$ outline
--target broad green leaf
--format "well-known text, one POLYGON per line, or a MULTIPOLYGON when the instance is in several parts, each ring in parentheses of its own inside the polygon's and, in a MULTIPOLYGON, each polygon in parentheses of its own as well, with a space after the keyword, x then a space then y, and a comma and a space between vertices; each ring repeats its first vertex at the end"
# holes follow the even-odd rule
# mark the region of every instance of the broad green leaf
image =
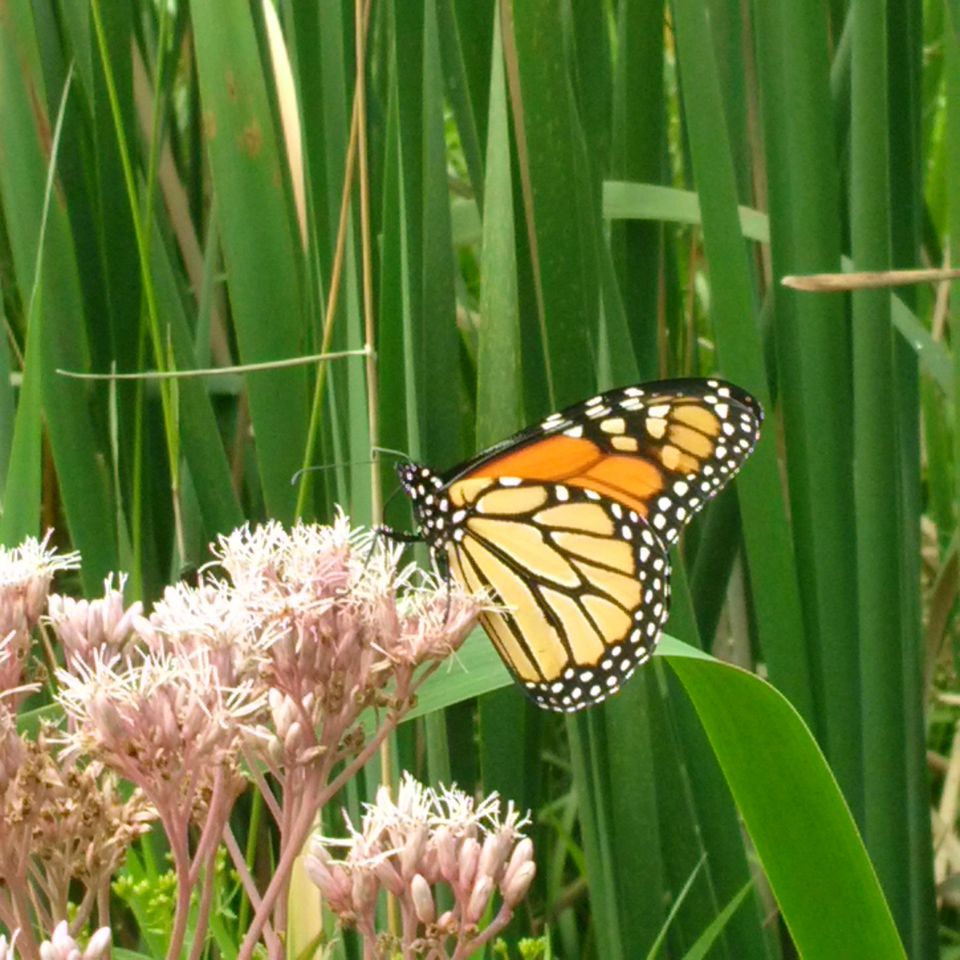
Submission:
MULTIPOLYGON (((906 957, 861 838, 835 779, 808 728, 783 695, 757 676, 715 659, 666 635, 656 650, 678 675, 698 714, 722 768, 784 918, 801 956, 872 960, 906 957)), ((467 641, 451 667, 444 666, 422 687, 413 717, 512 682, 489 641, 478 630, 467 641)))

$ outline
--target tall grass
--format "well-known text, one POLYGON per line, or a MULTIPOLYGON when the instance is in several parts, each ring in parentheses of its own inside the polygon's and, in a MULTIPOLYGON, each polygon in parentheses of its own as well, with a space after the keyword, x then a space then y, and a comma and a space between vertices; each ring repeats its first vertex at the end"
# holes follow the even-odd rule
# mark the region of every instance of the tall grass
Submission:
MULTIPOLYGON (((49 526, 84 556, 82 589, 93 593, 111 569, 131 570, 130 591, 151 598, 183 569, 206 561, 206 543, 246 518, 329 518, 338 503, 359 523, 378 523, 394 477, 377 444, 443 469, 560 406, 619 383, 718 372, 755 393, 768 411, 762 442, 730 493, 712 504, 676 551, 671 635, 757 671, 786 697, 668 645, 670 666, 654 665, 608 705, 571 720, 541 714, 510 686, 479 635, 463 657, 476 671, 434 679, 417 720, 398 734, 391 761, 428 777, 499 790, 535 812, 540 867, 532 912, 510 932, 547 931, 555 956, 668 956, 781 957, 791 936, 812 956, 831 956, 830 931, 848 930, 841 956, 879 956, 896 941, 851 823, 858 825, 907 955, 929 958, 960 944, 951 885, 935 900, 931 808, 957 810, 927 778, 926 749, 948 755, 954 707, 930 708, 953 681, 958 472, 956 324, 946 299, 915 290, 812 294, 781 287, 783 275, 927 265, 949 260, 960 152, 958 14, 951 0, 805 3, 794 0, 565 3, 560 0, 279 2, 275 12, 244 0, 163 4, 5 0, 0 6, 0 292, 9 335, 0 346, 0 463, 5 544, 49 526), (269 369, 163 380, 79 380, 64 373, 169 372, 267 363, 269 369), (859 887, 825 910, 813 850, 827 870, 859 887), (852 820, 800 722, 822 749, 852 820), (321 354, 338 356, 280 368, 269 362, 321 354), (824 806, 785 810, 798 795, 824 806), (926 621, 922 584, 936 585, 926 621), (327 468, 290 480, 304 463, 327 468)), ((385 772, 375 763, 363 787, 343 799, 355 811, 385 772)), ((386 508, 389 523, 410 526, 410 509, 398 498, 386 508)), ((941 883, 960 867, 949 855, 937 862, 941 883)), ((956 844, 953 821, 941 825, 940 841, 956 844)))

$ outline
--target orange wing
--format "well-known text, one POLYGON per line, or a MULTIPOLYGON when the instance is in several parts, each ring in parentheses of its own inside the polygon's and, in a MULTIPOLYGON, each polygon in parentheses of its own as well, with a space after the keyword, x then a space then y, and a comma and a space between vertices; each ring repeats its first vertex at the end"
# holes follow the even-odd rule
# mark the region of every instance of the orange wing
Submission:
POLYGON ((557 414, 457 471, 449 486, 452 501, 467 502, 478 481, 503 478, 566 484, 595 492, 624 504, 646 519, 665 543, 675 542, 684 524, 732 478, 755 446, 762 420, 762 409, 748 393, 722 381, 677 380, 612 391, 557 414))

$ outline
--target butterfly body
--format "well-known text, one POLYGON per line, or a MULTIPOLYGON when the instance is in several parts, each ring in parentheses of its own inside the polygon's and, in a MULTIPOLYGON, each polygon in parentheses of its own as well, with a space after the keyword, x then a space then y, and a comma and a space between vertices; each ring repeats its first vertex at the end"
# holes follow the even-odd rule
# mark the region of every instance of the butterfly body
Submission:
POLYGON ((480 618, 494 645, 529 696, 542 707, 569 713, 607 699, 653 651, 669 612, 669 549, 690 517, 725 484, 751 452, 759 434, 762 411, 750 394, 720 380, 673 380, 612 390, 555 414, 443 475, 411 462, 398 466, 400 482, 412 501, 421 537, 467 590, 483 591, 502 607, 480 618))

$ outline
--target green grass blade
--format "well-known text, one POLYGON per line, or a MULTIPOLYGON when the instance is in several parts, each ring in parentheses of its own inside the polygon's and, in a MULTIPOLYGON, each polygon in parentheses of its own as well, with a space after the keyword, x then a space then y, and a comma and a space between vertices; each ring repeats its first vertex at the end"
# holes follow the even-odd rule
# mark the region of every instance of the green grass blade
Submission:
MULTIPOLYGON (((586 155, 566 67, 563 19, 559 0, 534 0, 512 6, 513 30, 519 77, 519 96, 511 89, 514 122, 522 124, 526 152, 520 151, 520 163, 530 179, 532 208, 525 211, 527 223, 533 223, 535 251, 534 270, 538 271, 547 325, 544 334, 548 373, 554 385, 553 395, 538 389, 540 408, 527 410, 536 417, 589 396, 595 387, 593 367, 584 360, 594 354, 589 331, 598 314, 599 298, 595 254, 586 206, 592 202, 582 161, 586 155)), ((540 382, 539 372, 529 371, 529 376, 540 382)))
MULTIPOLYGON (((616 24, 618 53, 613 76, 612 131, 610 174, 619 179, 656 184, 665 177, 664 163, 667 117, 664 87, 664 67, 661 37, 662 5, 644 0, 627 0, 619 5, 616 24)), ((667 358, 659 356, 658 337, 661 263, 664 247, 659 224, 618 223, 613 226, 610 244, 635 354, 645 379, 654 379, 667 358)), ((608 185, 603 184, 604 204, 606 209, 608 185)))
MULTIPOLYGON (((301 353, 302 311, 296 229, 282 188, 285 181, 282 152, 278 147, 250 8, 240 0, 226 0, 215 5, 195 1, 191 7, 204 125, 218 207, 227 280, 242 362, 256 362, 293 357, 301 353)), ((301 465, 307 410, 306 375, 302 367, 248 376, 247 386, 264 498, 268 511, 279 520, 292 520, 297 493, 289 481, 301 465)))
POLYGON ((726 904, 690 950, 685 953, 684 960, 700 960, 708 956, 714 944, 735 915, 755 884, 751 880, 726 904))
MULTIPOLYGON (((849 329, 840 298, 799 296, 775 283, 773 289, 779 396, 782 407, 793 539, 811 667, 812 692, 817 712, 815 728, 857 818, 861 818, 863 806, 859 660, 855 594, 856 568, 852 475, 849 452, 853 445, 849 329)), ((841 221, 834 125, 831 111, 828 27, 823 12, 789 0, 771 0, 753 5, 762 132, 771 224, 771 258, 774 281, 786 274, 840 270, 841 221)))
MULTIPOLYGON (((82 325, 75 323, 83 311, 71 233, 65 211, 58 202, 46 203, 48 162, 42 157, 35 121, 34 106, 18 68, 24 61, 15 44, 14 27, 17 17, 0 18, 0 155, 0 192, 6 228, 13 241, 14 267, 23 302, 32 306, 27 334, 26 386, 18 409, 2 527, 5 543, 14 544, 28 534, 39 534, 41 403, 50 439, 73 543, 85 555, 82 577, 87 590, 97 589, 106 574, 116 567, 116 547, 108 479, 97 467, 97 445, 89 414, 84 386, 56 375, 56 368, 86 369, 87 346, 82 325)), ((25 12, 20 23, 30 22, 25 12)))
MULTIPOLYGON (((712 279, 711 306, 722 370, 731 380, 751 390, 772 414, 767 383, 746 254, 739 228, 736 187, 706 10, 698 2, 679 0, 674 6, 692 157, 702 209, 705 245, 712 279)), ((760 644, 773 681, 784 690, 808 722, 813 722, 814 710, 797 576, 777 462, 775 429, 768 428, 737 483, 747 556, 750 568, 760 644)))
POLYGON ((477 411, 476 444, 481 450, 523 427, 522 354, 518 293, 515 222, 514 217, 508 110, 498 15, 493 49, 486 163, 485 198, 482 240, 480 318, 477 370, 477 411))
MULTIPOLYGON (((904 634, 900 565, 902 516, 898 498, 898 454, 897 405, 888 296, 881 290, 862 290, 853 292, 854 449, 858 602, 862 669, 865 809, 864 834, 898 925, 907 942, 911 942, 909 875, 908 821, 902 807, 907 793, 905 745, 904 634)), ((886 25, 870 5, 857 0, 853 7, 851 164, 851 237, 853 257, 858 269, 887 269, 890 265, 890 235, 886 25)))

